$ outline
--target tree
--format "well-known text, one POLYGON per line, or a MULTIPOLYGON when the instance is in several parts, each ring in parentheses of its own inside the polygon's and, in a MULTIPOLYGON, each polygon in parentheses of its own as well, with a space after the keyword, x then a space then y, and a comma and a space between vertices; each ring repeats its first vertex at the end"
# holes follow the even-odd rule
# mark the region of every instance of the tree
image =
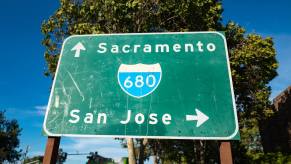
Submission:
POLYGON ((7 118, 5 116, 5 111, 0 111, 0 157, 0 163, 9 162, 14 162, 20 159, 21 155, 21 150, 17 150, 19 146, 19 138, 21 130, 16 120, 7 120, 7 118))
POLYGON ((64 149, 59 149, 58 151, 57 164, 62 164, 66 161, 68 153, 67 155, 67 153, 62 150, 64 149))
POLYGON ((95 152, 90 152, 88 157, 87 155, 88 162, 86 163, 91 164, 98 164, 102 163, 107 164, 113 164, 114 162, 114 160, 113 159, 104 157, 99 155, 97 151, 95 152))
POLYGON ((25 159, 24 162, 25 163, 33 163, 31 162, 36 163, 41 163, 43 160, 43 156, 33 156, 33 157, 25 159))
POLYGON ((236 103, 238 111, 241 136, 242 139, 240 144, 247 150, 246 154, 250 156, 254 155, 256 153, 262 152, 261 137, 261 133, 264 127, 264 123, 273 113, 269 99, 271 89, 268 84, 277 74, 276 70, 278 66, 275 56, 276 55, 272 39, 268 37, 264 39, 260 36, 255 34, 249 34, 245 37, 245 30, 241 27, 231 21, 226 27, 226 34, 229 46, 230 60, 236 103))
POLYGON ((63 39, 70 35, 77 34, 89 34, 112 33, 123 33, 144 32, 167 31, 203 31, 218 29, 221 25, 220 21, 222 10, 220 2, 215 0, 204 1, 202 0, 191 1, 187 0, 177 1, 173 0, 163 1, 128 0, 122 0, 118 1, 110 0, 102 0, 98 1, 88 0, 77 1, 69 0, 60 0, 61 5, 53 15, 48 20, 43 22, 41 30, 44 35, 42 43, 46 47, 45 58, 47 62, 48 69, 46 75, 54 76, 63 39))
MULTIPOLYGON (((47 20, 43 22, 41 30, 44 36, 42 44, 46 47, 45 56, 48 67, 46 75, 54 76, 62 42, 67 36, 75 34, 123 33, 140 32, 173 31, 224 31, 227 39, 230 62, 236 102, 238 111, 241 136, 242 140, 239 142, 232 142, 235 159, 239 163, 254 158, 254 154, 262 153, 261 138, 265 120, 273 114, 272 109, 268 100, 271 90, 268 84, 277 74, 276 70, 278 66, 275 56, 276 55, 272 39, 268 37, 264 38, 256 34, 246 34, 245 29, 233 22, 230 22, 225 25, 221 22, 223 11, 221 1, 217 0, 183 0, 179 1, 173 0, 162 1, 154 0, 123 0, 119 1, 111 0, 103 0, 99 1, 87 0, 77 1, 65 0, 61 0, 61 5, 53 15, 47 20)), ((146 145, 140 144, 144 142, 140 140, 135 140, 135 149, 139 158, 144 159, 149 155, 155 156, 156 162, 169 160, 173 161, 189 163, 197 162, 202 163, 213 163, 218 162, 219 156, 218 157, 219 142, 215 141, 159 140, 149 140, 146 145)), ((138 161, 142 164, 142 159, 138 161)))

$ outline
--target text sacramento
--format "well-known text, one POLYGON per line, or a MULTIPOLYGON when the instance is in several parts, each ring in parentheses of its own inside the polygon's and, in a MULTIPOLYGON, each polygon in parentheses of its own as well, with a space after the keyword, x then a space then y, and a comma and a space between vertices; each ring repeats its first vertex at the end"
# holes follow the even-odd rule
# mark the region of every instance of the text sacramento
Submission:
POLYGON ((181 52, 187 52, 185 53, 192 52, 203 52, 207 51, 210 52, 214 52, 216 49, 216 45, 213 43, 204 43, 200 41, 196 42, 198 43, 189 43, 181 44, 177 43, 173 44, 153 44, 155 45, 147 44, 131 44, 133 45, 128 44, 120 45, 114 44, 110 44, 110 45, 104 42, 99 43, 98 46, 97 52, 102 54, 107 53, 119 54, 134 53, 169 53, 170 51, 178 53, 181 52))

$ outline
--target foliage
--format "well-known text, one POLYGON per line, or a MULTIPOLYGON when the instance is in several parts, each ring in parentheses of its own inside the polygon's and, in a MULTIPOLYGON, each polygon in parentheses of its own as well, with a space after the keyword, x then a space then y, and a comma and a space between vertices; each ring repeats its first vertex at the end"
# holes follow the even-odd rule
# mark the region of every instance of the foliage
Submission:
MULTIPOLYGON (((65 163, 65 162, 67 158, 68 153, 67 155, 67 153, 63 151, 64 150, 60 148, 58 151, 57 164, 61 164, 65 163)), ((28 158, 24 160, 24 163, 30 163, 30 162, 34 163, 39 162, 37 163, 42 163, 43 159, 43 156, 33 156, 35 157, 28 158)))
POLYGON ((276 55, 272 39, 268 37, 264 39, 260 36, 255 34, 249 34, 245 36, 245 30, 241 27, 234 23, 232 22, 227 24, 225 29, 229 47, 230 62, 236 102, 239 118, 239 122, 241 134, 241 145, 244 146, 250 156, 254 153, 262 152, 261 135, 265 119, 266 121, 273 113, 270 102, 269 103, 270 88, 268 84, 277 74, 276 70, 278 66, 275 56, 276 55))
POLYGON ((256 154, 256 155, 253 160, 252 163, 254 163, 259 164, 257 163, 263 164, 268 163, 285 164, 290 164, 291 162, 291 157, 290 153, 289 155, 283 155, 283 154, 279 152, 280 153, 265 153, 267 154, 260 153, 256 154))
POLYGON ((21 155, 21 150, 17 150, 19 146, 19 137, 21 130, 16 120, 7 120, 7 118, 5 116, 5 111, 0 111, 0 156, 0 163, 3 163, 4 161, 9 162, 14 162, 20 159, 21 155))
POLYGON ((43 159, 43 156, 35 156, 24 160, 24 163, 35 162, 35 164, 38 160, 38 163, 42 163, 43 159))
POLYGON ((99 163, 108 164, 112 164, 114 163, 113 159, 109 158, 106 158, 99 155, 97 151, 95 152, 90 152, 88 157, 87 155, 88 162, 86 163, 91 164, 101 164, 99 163))
POLYGON ((45 54, 45 58, 47 62, 48 69, 46 75, 54 76, 60 52, 60 48, 63 40, 70 35, 77 34, 119 33, 145 32, 164 31, 203 31, 216 29, 222 25, 219 22, 222 12, 221 3, 214 0, 210 0, 206 1, 202 0, 191 1, 187 0, 178 1, 172 0, 165 1, 123 0, 118 1, 112 0, 102 0, 98 1, 88 0, 80 1, 60 0, 61 6, 48 20, 43 22, 41 30, 44 35, 42 43, 46 48, 45 54))
MULTIPOLYGON (((60 6, 54 14, 47 20, 43 22, 41 29, 44 36, 42 44, 46 47, 45 56, 48 68, 46 75, 50 75, 53 79, 56 68, 62 42, 67 36, 75 34, 121 33, 144 32, 169 31, 207 31, 212 30, 221 31, 225 31, 228 47, 231 70, 238 113, 241 136, 241 142, 232 141, 234 158, 237 163, 248 163, 253 160, 256 154, 262 153, 262 147, 261 142, 264 125, 264 121, 272 115, 273 111, 268 100, 271 90, 268 84, 277 74, 276 70, 278 66, 275 56, 276 54, 272 38, 264 38, 256 34, 246 34, 246 30, 234 22, 230 22, 225 25, 221 23, 222 5, 219 0, 183 0, 179 1, 173 0, 161 1, 147 0, 122 0, 118 1, 112 0, 101 0, 99 1, 87 0, 80 1, 60 0, 60 6)), ((142 147, 141 140, 136 140, 135 145, 138 153, 144 160, 151 155, 155 156, 157 161, 172 161, 190 163, 196 162, 205 163, 214 163, 219 161, 218 153, 219 141, 213 141, 149 140, 143 149, 142 147)))
POLYGON ((68 153, 67 155, 67 153, 62 150, 64 149, 59 149, 58 151, 57 164, 61 164, 65 163, 65 162, 67 158, 68 153))
POLYGON ((163 163, 173 163, 174 160, 178 163, 183 163, 185 164, 197 162, 195 163, 209 163, 209 164, 217 162, 219 157, 218 146, 219 148, 219 143, 216 141, 212 141, 190 140, 153 140, 153 139, 149 141, 149 144, 154 154, 152 155, 155 155, 159 157, 158 161, 163 163))

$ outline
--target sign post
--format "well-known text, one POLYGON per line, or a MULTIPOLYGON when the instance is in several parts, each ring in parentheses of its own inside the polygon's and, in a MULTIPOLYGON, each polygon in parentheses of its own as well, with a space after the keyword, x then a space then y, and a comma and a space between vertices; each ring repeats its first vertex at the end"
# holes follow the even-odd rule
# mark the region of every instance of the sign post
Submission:
POLYGON ((230 142, 223 141, 222 143, 221 141, 220 148, 220 163, 223 164, 232 164, 233 162, 232 157, 231 146, 230 142))
POLYGON ((60 137, 53 137, 49 136, 47 142, 46 148, 43 160, 43 164, 55 164, 57 161, 58 152, 60 141, 60 137))

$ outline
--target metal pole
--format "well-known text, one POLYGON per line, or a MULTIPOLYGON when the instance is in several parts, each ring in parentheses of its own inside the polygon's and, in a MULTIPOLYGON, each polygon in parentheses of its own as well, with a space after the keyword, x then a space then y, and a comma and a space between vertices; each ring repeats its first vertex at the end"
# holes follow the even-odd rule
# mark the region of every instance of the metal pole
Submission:
POLYGON ((220 163, 223 164, 233 164, 232 157, 231 146, 230 142, 223 141, 222 143, 221 141, 220 148, 220 163))
POLYGON ((46 148, 43 160, 43 164, 56 164, 58 153, 59 146, 60 142, 60 137, 53 137, 49 136, 47 142, 46 148))

